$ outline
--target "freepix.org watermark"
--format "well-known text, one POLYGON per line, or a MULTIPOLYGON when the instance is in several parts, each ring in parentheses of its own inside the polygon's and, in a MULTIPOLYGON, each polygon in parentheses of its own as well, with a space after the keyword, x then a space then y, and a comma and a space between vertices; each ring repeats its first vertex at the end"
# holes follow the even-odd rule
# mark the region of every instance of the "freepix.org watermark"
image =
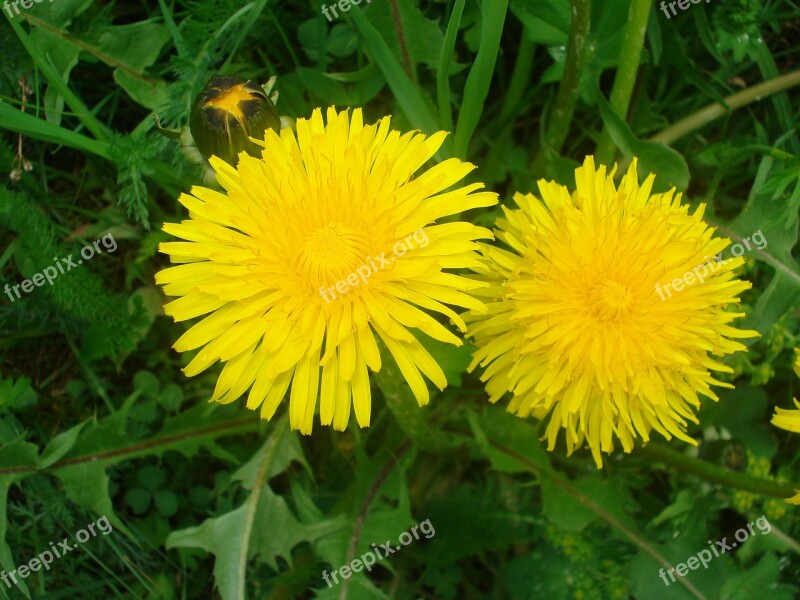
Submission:
MULTIPOLYGON (((660 7, 669 20, 671 17, 667 9, 667 4, 672 12, 672 16, 677 16, 677 12, 675 9, 675 5, 677 4, 679 8, 683 11, 687 10, 691 4, 698 4, 703 0, 675 0, 670 2, 662 1, 660 7)), ((710 0, 705 0, 705 3, 710 3, 710 0)))
POLYGON ((754 524, 762 535, 770 533, 772 528, 766 516, 762 515, 753 522, 747 524, 747 528, 739 528, 734 535, 736 541, 729 544, 727 540, 727 536, 715 542, 709 540, 708 543, 711 549, 705 548, 690 558, 685 563, 681 563, 668 570, 661 568, 658 573, 666 586, 676 582, 675 573, 680 577, 685 577, 690 570, 697 570, 702 565, 706 569, 713 558, 717 558, 723 554, 745 542, 751 535, 755 535, 754 524), (666 579, 668 574, 672 582, 666 579))
POLYGON ((349 563, 330 573, 323 571, 322 576, 329 588, 339 584, 337 574, 341 575, 343 579, 349 579, 353 573, 361 572, 365 568, 369 572, 377 561, 381 560, 410 544, 415 540, 419 540, 419 530, 423 533, 425 538, 429 539, 435 535, 435 530, 431 524, 430 519, 425 520, 400 534, 399 539, 400 545, 393 547, 390 540, 378 546, 372 544, 373 552, 367 552, 359 558, 354 559, 349 563), (383 557, 379 549, 383 549, 383 557))
POLYGON ((320 296, 328 303, 337 298, 336 292, 343 296, 348 293, 350 289, 362 284, 367 285, 372 274, 383 268, 390 266, 399 257, 403 256, 415 247, 424 248, 429 244, 429 239, 423 230, 419 229, 393 246, 393 256, 386 258, 384 251, 377 257, 367 256, 367 263, 363 264, 345 278, 339 281, 333 286, 327 288, 319 287, 320 296))
MULTIPOLYGON (((338 2, 333 2, 330 6, 322 5, 321 10, 329 22, 332 22, 333 18, 336 18, 340 16, 337 11, 337 7, 344 13, 349 11, 353 5, 357 6, 361 4, 362 0, 338 0, 338 2), (333 13, 333 17, 329 14, 329 10, 333 13)), ((363 0, 366 4, 370 4, 372 0, 363 0)))
POLYGON ((103 516, 95 522, 89 524, 84 528, 75 533, 75 537, 78 543, 70 544, 70 538, 66 537, 56 544, 51 541, 49 550, 45 550, 29 560, 26 564, 21 565, 7 572, 3 570, 0 574, 0 578, 5 582, 8 588, 19 584, 17 576, 26 580, 31 574, 43 568, 48 571, 53 561, 78 548, 80 543, 84 543, 92 537, 96 537, 95 524, 104 537, 111 533, 113 529, 107 517, 103 516))
MULTIPOLYGON (((74 262, 71 255, 65 258, 54 257, 55 266, 49 266, 19 284, 12 286, 6 283, 4 291, 12 302, 21 297, 19 289, 26 293, 33 291, 34 286, 39 287, 45 284, 52 285, 59 274, 63 274, 84 262, 80 259, 74 262), (12 289, 16 297, 12 296, 12 289)), ((88 260, 101 253, 100 244, 109 252, 113 252, 118 248, 112 234, 108 234, 81 249, 80 254, 83 259, 88 260)))
MULTIPOLYGON (((45 0, 4 0, 3 4, 3 8, 8 14, 10 19, 17 15, 20 15, 19 5, 25 10, 29 10, 35 4, 41 3, 45 0), (12 14, 12 7, 15 12, 12 14)), ((53 0, 48 0, 51 4, 53 0)))
MULTIPOLYGON (((705 279, 727 263, 730 259, 722 260, 722 252, 702 264, 687 272, 680 278, 676 278, 671 282, 663 285, 656 283, 655 290, 662 301, 665 300, 664 291, 668 297, 672 297, 671 287, 676 293, 697 282, 704 283, 705 279)), ((746 250, 751 251, 750 241, 752 241, 756 249, 761 250, 765 249, 768 244, 766 239, 761 230, 760 230, 743 240, 743 244, 738 243, 731 245, 731 254, 735 257, 742 256, 746 250)))

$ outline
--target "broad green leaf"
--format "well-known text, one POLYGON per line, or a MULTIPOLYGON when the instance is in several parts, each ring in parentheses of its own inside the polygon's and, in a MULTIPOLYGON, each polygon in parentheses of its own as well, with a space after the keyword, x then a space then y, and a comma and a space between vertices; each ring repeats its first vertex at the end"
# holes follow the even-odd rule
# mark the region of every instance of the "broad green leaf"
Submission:
MULTIPOLYGON (((402 29, 402 33, 409 57, 414 66, 424 64, 431 68, 437 68, 441 49, 444 38, 440 25, 435 21, 426 18, 419 6, 419 0, 404 0, 396 4, 402 29)), ((374 1, 364 13, 399 61, 403 61, 403 56, 398 38, 398 27, 393 16, 391 7, 389 2, 374 1)))
POLYGON ((279 444, 273 449, 269 443, 263 444, 255 454, 242 466, 231 475, 230 482, 238 481, 247 489, 252 489, 255 484, 259 469, 264 460, 266 453, 271 451, 272 455, 268 473, 266 477, 267 481, 273 477, 285 471, 293 461, 302 464, 308 473, 313 476, 313 472, 304 455, 302 445, 297 433, 293 432, 284 433, 279 444))
POLYGON ((500 552, 529 540, 531 517, 521 506, 518 511, 497 499, 501 496, 518 499, 520 495, 517 486, 502 490, 496 484, 480 485, 465 483, 448 490, 447 494, 435 498, 428 502, 420 512, 435 530, 435 534, 426 540, 422 535, 417 543, 428 548, 427 560, 430 570, 440 570, 453 563, 460 563, 470 557, 479 557, 488 552, 500 552))
POLYGON ((537 600, 544 597, 550 600, 573 600, 573 596, 564 582, 571 577, 573 570, 573 564, 568 558, 556 552, 549 551, 549 548, 534 546, 528 554, 511 559, 503 568, 503 581, 511 597, 517 600, 537 600))
POLYGON ((397 100, 411 125, 428 134, 436 132, 438 128, 437 121, 430 110, 431 102, 408 77, 400 63, 387 45, 385 41, 359 9, 351 12, 353 21, 364 39, 366 47, 373 59, 377 62, 397 100))
POLYGON ((380 390, 386 403, 397 421, 400 427, 411 440, 421 448, 434 452, 440 452, 457 443, 452 436, 445 433, 431 423, 432 410, 431 406, 420 407, 410 388, 404 379, 394 359, 386 349, 384 345, 380 343, 382 359, 380 371, 372 375, 380 390))
MULTIPOLYGON (((75 45, 65 42, 62 37, 44 28, 39 28, 31 33, 31 40, 51 63, 56 72, 60 74, 64 83, 68 83, 71 71, 78 64, 80 48, 75 45)), ((52 85, 48 84, 44 99, 46 120, 56 125, 60 125, 64 104, 64 98, 58 92, 57 88, 52 85)))
POLYGON ((89 422, 85 421, 56 436, 45 448, 39 461, 38 468, 44 470, 62 458, 65 454, 71 450, 84 427, 89 422))
POLYGON ((589 499, 593 504, 628 526, 634 525, 624 511, 625 504, 630 504, 630 500, 623 485, 613 485, 607 478, 595 477, 588 477, 567 483, 575 491, 569 492, 563 487, 561 479, 543 478, 541 484, 543 512, 549 521, 567 531, 578 532, 600 518, 595 508, 587 506, 585 500, 589 499))
POLYGON ((29 9, 25 9, 25 18, 36 25, 43 23, 52 28, 60 29, 67 26, 86 11, 94 4, 94 0, 56 0, 44 2, 34 2, 33 6, 29 9))
POLYGON ((678 538, 669 544, 650 544, 649 549, 665 560, 666 565, 644 550, 640 550, 628 567, 632 588, 632 595, 639 600, 661 600, 668 598, 678 600, 696 600, 700 598, 711 600, 719 598, 719 588, 730 575, 727 556, 715 558, 706 538, 697 535, 678 538), (709 552, 703 554, 706 563, 706 567, 699 561, 697 570, 688 570, 687 560, 705 549, 709 552), (674 582, 668 571, 680 564, 684 564, 687 572, 682 578, 673 570, 674 582), (659 575, 663 568, 663 576, 659 575))
MULTIPOLYGON (((588 53, 581 79, 580 91, 584 100, 593 105, 596 101, 597 89, 601 76, 606 69, 616 66, 622 49, 622 42, 630 4, 628 0, 608 0, 602 3, 596 2, 592 4, 591 27, 587 44, 588 53)), ((527 37, 533 41, 547 46, 554 62, 542 75, 542 82, 560 81, 563 75, 570 24, 570 0, 511 0, 511 10, 521 22, 527 37)))
POLYGON ((137 76, 129 71, 117 69, 114 72, 114 79, 128 94, 133 100, 142 106, 150 110, 155 111, 163 110, 164 106, 170 101, 169 88, 167 83, 163 81, 150 78, 142 78, 137 76))
POLYGON ((550 465, 536 427, 532 425, 530 420, 521 419, 498 407, 491 406, 479 415, 471 413, 469 419, 478 446, 491 463, 493 468, 501 472, 514 473, 530 471, 528 464, 543 470, 550 470, 550 465))
POLYGON ((296 519, 283 499, 274 493, 266 482, 285 437, 286 419, 282 418, 268 440, 250 462, 259 467, 254 474, 248 465, 237 473, 237 479, 250 489, 250 495, 243 505, 232 511, 217 517, 208 519, 198 526, 172 532, 166 540, 166 548, 199 547, 215 555, 214 578, 223 600, 244 600, 247 562, 255 556, 277 570, 277 558, 282 558, 291 564, 292 548, 302 542, 311 542, 341 527, 341 521, 331 520, 305 524, 296 519))
POLYGON ((740 573, 733 576, 726 581, 720 590, 720 600, 748 600, 765 596, 772 600, 796 600, 799 588, 795 585, 777 583, 780 577, 781 567, 778 560, 774 554, 770 553, 764 555, 756 565, 740 573))
POLYGON ((461 387, 462 383, 462 376, 465 374, 475 348, 469 344, 465 344, 459 347, 431 338, 424 338, 422 343, 442 369, 447 379, 449 386, 457 387, 461 387))
POLYGON ((788 169, 791 178, 785 180, 785 185, 776 189, 768 185, 782 176, 781 163, 766 155, 762 160, 758 173, 746 205, 735 219, 728 224, 718 223, 712 218, 706 219, 719 228, 719 233, 730 237, 734 243, 745 244, 745 239, 752 240, 754 234, 761 233, 767 244, 761 249, 757 248, 755 242, 749 242, 752 249, 745 254, 774 268, 775 274, 759 298, 752 312, 738 326, 747 329, 754 329, 765 335, 776 321, 800 302, 800 265, 791 255, 798 240, 798 223, 800 219, 800 172, 795 176, 792 169, 788 169))
POLYGON ((298 76, 311 94, 321 99, 324 105, 333 105, 345 107, 351 104, 351 98, 344 86, 339 82, 332 79, 325 74, 313 69, 299 66, 296 70, 298 76))
POLYGON ((12 475, 16 472, 24 472, 25 468, 34 467, 38 462, 38 449, 36 445, 25 441, 21 436, 14 441, 0 447, 0 471, 8 470, 2 475, 12 475))
POLYGON ((523 25, 525 33, 532 41, 546 45, 558 45, 565 46, 567 43, 569 27, 569 4, 565 2, 559 2, 552 0, 541 2, 534 0, 512 0, 510 7, 513 14, 520 20, 523 25))
MULTIPOLYGON (((26 377, 19 378, 15 381, 11 378, 5 378, 0 377, 0 408, 7 410, 18 411, 33 407, 37 404, 37 394, 32 388, 30 379, 26 377)), ((11 440, 5 440, 0 437, 0 443, 4 443, 11 440)))
MULTIPOLYGON (((389 600, 391 597, 376 587, 363 572, 351 575, 348 584, 347 596, 348 600, 389 600)), ((338 580, 338 585, 334 584, 333 580, 329 577, 330 585, 317 590, 313 600, 341 600, 342 594, 342 579, 339 575, 338 580)))
MULTIPOLYGON (((385 460, 371 459, 367 463, 363 457, 358 464, 357 499, 348 515, 340 515, 332 521, 330 534, 317 540, 314 545, 315 551, 322 561, 335 568, 348 563, 351 558, 351 546, 355 541, 355 550, 352 554, 353 559, 373 550, 372 546, 389 542, 393 549, 399 544, 399 536, 416 523, 410 512, 410 502, 402 464, 396 464, 377 490, 363 514, 364 503, 374 484, 386 465, 385 460)), ((394 573, 396 566, 391 555, 376 561, 384 568, 394 573)), ((430 541, 420 534, 420 539, 413 541, 409 547, 430 541)), ((353 579, 367 577, 363 572, 354 575, 353 579)))
MULTIPOLYGON (((167 98, 165 83, 145 74, 145 69, 153 64, 160 54, 163 46, 170 38, 169 30, 164 24, 146 21, 123 25, 108 25, 102 20, 95 21, 96 26, 79 36, 66 30, 66 23, 61 23, 58 14, 43 13, 31 13, 28 19, 37 28, 31 38, 48 58, 65 83, 69 78, 69 73, 77 62, 80 53, 84 52, 114 68, 114 80, 138 102, 153 110, 159 108, 167 98)), ((48 120, 58 124, 64 100, 53 89, 45 100, 48 111, 48 120)))
POLYGON ((653 189, 654 193, 667 190, 674 186, 679 191, 684 191, 688 187, 690 175, 687 163, 681 154, 661 143, 641 140, 635 136, 628 125, 611 107, 602 94, 598 93, 598 102, 603 120, 609 131, 614 142, 626 158, 638 157, 638 171, 641 179, 651 173, 657 174, 653 189))
POLYGON ((114 511, 109 492, 109 485, 110 481, 103 465, 89 462, 73 465, 57 469, 53 473, 62 483, 67 497, 76 504, 100 516, 106 516, 115 529, 119 529, 131 540, 138 543, 137 536, 130 531, 119 518, 114 511))
MULTIPOLYGON (((8 495, 11 486, 26 476, 21 473, 0 474, 0 567, 6 571, 10 571, 16 568, 17 563, 6 540, 8 529, 7 507, 8 495)), ((25 467, 34 468, 38 461, 38 449, 35 445, 18 438, 17 440, 0 447, 0 469, 12 466, 19 468, 25 467)), ((18 588, 26 598, 31 598, 24 580, 19 579, 20 583, 18 588)))
POLYGON ((713 424, 726 429, 734 439, 741 441, 744 447, 750 450, 757 456, 772 458, 778 449, 775 437, 775 429, 769 425, 769 414, 772 410, 767 408, 767 397, 763 389, 738 384, 735 389, 719 391, 720 400, 715 403, 705 403, 700 415, 700 422, 706 425, 713 424))

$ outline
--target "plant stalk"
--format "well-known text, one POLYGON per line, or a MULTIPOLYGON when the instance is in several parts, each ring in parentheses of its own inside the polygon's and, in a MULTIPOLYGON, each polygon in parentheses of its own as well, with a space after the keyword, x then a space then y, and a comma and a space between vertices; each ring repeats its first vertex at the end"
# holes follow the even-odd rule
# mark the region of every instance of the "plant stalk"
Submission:
POLYGON ((660 444, 650 443, 636 450, 637 452, 653 460, 662 462, 675 469, 692 474, 706 481, 720 484, 729 487, 756 493, 765 496, 775 497, 784 499, 795 495, 795 488, 789 483, 764 479, 743 473, 728 470, 708 462, 691 457, 660 444))
POLYGON ((586 55, 586 44, 590 27, 591 0, 571 0, 571 21, 564 72, 559 86, 556 101, 543 136, 542 143, 533 162, 532 169, 534 176, 542 175, 546 160, 546 152, 560 152, 568 134, 579 93, 578 89, 586 55))
POLYGON ((724 99, 724 104, 715 102, 673 124, 649 139, 649 141, 661 142, 668 145, 687 134, 734 110, 800 84, 800 69, 753 86, 729 96, 724 99))
MULTIPOLYGON (((611 107, 621 118, 626 119, 630 102, 638 71, 651 5, 650 0, 632 0, 629 11, 629 19, 625 29, 623 43, 610 101, 611 107)), ((609 164, 615 158, 616 148, 607 125, 603 130, 595 152, 597 164, 609 164)))

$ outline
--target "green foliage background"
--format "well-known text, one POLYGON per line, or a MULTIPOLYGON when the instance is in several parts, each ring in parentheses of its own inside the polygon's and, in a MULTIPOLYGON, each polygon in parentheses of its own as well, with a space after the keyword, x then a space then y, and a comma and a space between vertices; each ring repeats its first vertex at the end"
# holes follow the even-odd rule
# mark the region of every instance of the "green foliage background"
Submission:
MULTIPOLYGON (((15 284, 110 231, 120 245, 19 300, 0 304, 0 568, 11 570, 104 514, 115 527, 12 589, 0 583, 2 598, 401 598, 577 598, 796 598, 800 574, 798 510, 782 501, 791 482, 800 487, 800 437, 769 426, 770 414, 800 395, 791 364, 800 333, 800 269, 798 265, 800 8, 790 0, 700 2, 668 20, 658 5, 626 0, 372 0, 328 23, 317 0, 102 1, 56 0, 4 15, 0 28, 0 285, 15 284), (598 473, 587 451, 544 453, 537 421, 522 421, 489 404, 476 375, 465 373, 471 349, 429 345, 451 384, 421 410, 389 360, 373 381, 373 426, 339 433, 319 426, 310 438, 289 432, 284 418, 263 424, 239 402, 226 406, 207 404, 218 369, 187 380, 179 370, 190 360, 170 348, 186 327, 163 316, 153 274, 167 262, 157 252, 161 223, 186 217, 176 197, 202 178, 202 170, 154 130, 154 116, 173 129, 186 125, 192 100, 213 74, 236 75, 262 82, 277 74, 278 114, 306 118, 316 106, 363 106, 368 121, 392 113, 394 128, 453 131, 437 159, 456 156, 480 165, 474 175, 508 202, 514 191, 532 191, 541 176, 572 185, 572 172, 587 153, 624 163, 636 154, 642 173, 655 172, 662 190, 675 184, 694 205, 705 201, 708 221, 736 242, 761 229, 770 245, 750 254, 741 274, 755 285, 743 298, 747 326, 763 334, 748 350, 729 359, 737 389, 706 405, 690 434, 701 441, 698 450, 659 440, 628 455, 615 454, 598 473), (657 569, 683 561, 763 514, 774 528, 667 588, 657 569), (436 532, 330 590, 320 577, 428 518, 436 532), (643 42, 638 42, 635 27, 645 18, 643 42)), ((490 227, 500 207, 468 217, 490 227)))

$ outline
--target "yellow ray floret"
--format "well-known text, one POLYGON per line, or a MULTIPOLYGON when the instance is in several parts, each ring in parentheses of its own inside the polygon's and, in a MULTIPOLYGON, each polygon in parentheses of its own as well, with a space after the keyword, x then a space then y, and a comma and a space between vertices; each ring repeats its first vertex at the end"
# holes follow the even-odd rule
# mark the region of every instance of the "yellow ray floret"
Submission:
POLYGON ((490 266, 489 286, 475 292, 489 307, 488 313, 469 312, 465 317, 478 348, 470 369, 480 366, 492 403, 511 391, 509 410, 522 417, 550 418, 544 435, 552 451, 560 431, 564 429, 568 453, 588 444, 598 468, 602 467, 601 452, 611 453, 616 438, 628 453, 638 437, 647 443, 652 431, 695 444, 686 433, 687 421, 695 422, 700 395, 717 400, 711 386, 733 387, 714 378, 713 372, 733 372, 720 359, 746 347, 734 339, 756 336, 756 331, 740 331, 729 324, 740 315, 725 311, 750 284, 736 279, 733 270, 744 262, 742 258, 723 260, 718 257, 731 240, 711 237, 714 230, 702 222, 703 205, 691 215, 675 191, 652 195, 653 174, 639 185, 635 160, 618 187, 603 165, 596 170, 592 156, 576 172, 576 191, 542 179, 538 184, 540 197, 518 194, 513 198, 520 209, 504 208, 505 218, 498 220, 496 234, 506 248, 486 247, 482 250, 490 266))
MULTIPOLYGON (((771 423, 777 427, 795 433, 800 433, 800 402, 796 399, 793 400, 798 409, 784 409, 776 407, 776 411, 772 418, 771 423)), ((800 377, 800 348, 795 349, 796 360, 794 364, 794 371, 800 377)), ((787 499, 789 503, 800 505, 800 490, 795 490, 799 493, 794 497, 787 499)))
POLYGON ((225 362, 211 400, 228 404, 247 393, 247 406, 269 420, 288 391, 290 426, 308 435, 318 407, 322 424, 344 430, 352 407, 360 427, 370 423, 371 399, 368 372, 382 368, 378 339, 384 343, 421 406, 429 400, 424 376, 441 389, 447 384, 442 370, 416 337, 415 329, 454 345, 462 342, 431 313, 448 317, 463 331, 466 324, 449 305, 480 311, 486 308, 470 294, 483 283, 444 270, 481 267, 478 239, 493 239, 490 231, 465 222, 435 223, 438 219, 470 209, 497 204, 496 194, 482 191, 482 183, 449 189, 474 169, 474 165, 451 159, 418 173, 440 148, 447 134, 401 133, 391 129, 389 116, 372 125, 363 124, 361 109, 339 112, 330 108, 325 122, 318 108, 309 119, 298 119, 296 130, 266 131, 260 159, 241 153, 236 169, 215 157, 210 161, 225 192, 196 187, 179 199, 189 212, 189 220, 164 225, 164 230, 182 241, 161 243, 160 249, 177 264, 158 273, 155 280, 173 300, 164 310, 178 321, 203 317, 175 342, 176 351, 198 351, 183 371, 193 377, 218 361, 225 362))
POLYGON ((776 408, 776 412, 772 419, 771 423, 777 427, 795 433, 800 433, 800 403, 795 398, 794 402, 798 409, 788 409, 776 408))

